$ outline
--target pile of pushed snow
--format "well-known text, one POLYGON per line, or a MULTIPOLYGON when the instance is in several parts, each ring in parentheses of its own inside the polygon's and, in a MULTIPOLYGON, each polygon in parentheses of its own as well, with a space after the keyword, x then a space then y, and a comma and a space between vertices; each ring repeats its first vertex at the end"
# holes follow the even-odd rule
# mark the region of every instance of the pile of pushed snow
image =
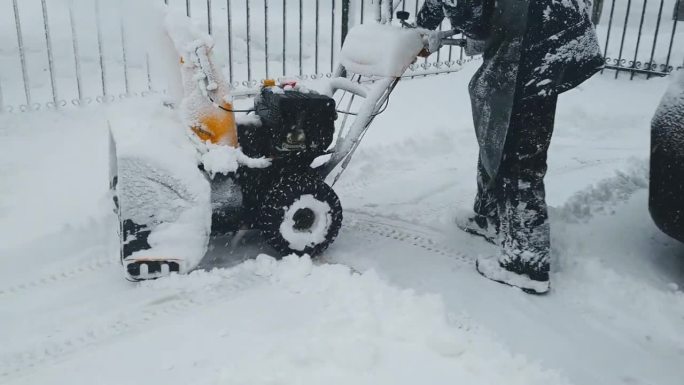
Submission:
POLYGON ((483 330, 473 326, 467 317, 449 315, 440 297, 397 288, 388 284, 374 272, 352 273, 349 268, 339 265, 314 265, 308 257, 289 256, 278 262, 265 254, 232 269, 193 273, 188 276, 176 276, 143 285, 153 290, 175 288, 199 292, 220 292, 220 287, 236 281, 246 274, 262 277, 264 284, 250 290, 237 299, 233 299, 212 316, 209 324, 203 323, 203 332, 216 333, 216 338, 199 338, 212 344, 192 353, 194 361, 221 368, 211 384, 355 384, 468 384, 547 385, 568 383, 555 372, 543 370, 523 357, 512 355, 483 330))

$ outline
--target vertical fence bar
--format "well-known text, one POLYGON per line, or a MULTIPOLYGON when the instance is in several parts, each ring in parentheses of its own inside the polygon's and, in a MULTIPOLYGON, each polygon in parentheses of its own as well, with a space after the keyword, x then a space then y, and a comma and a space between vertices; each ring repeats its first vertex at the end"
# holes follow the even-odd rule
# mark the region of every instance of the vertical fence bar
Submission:
POLYGON ((152 80, 150 66, 150 57, 148 52, 146 52, 145 57, 146 74, 147 84, 147 89, 148 91, 152 91, 152 80))
MULTIPOLYGON (((610 39, 611 34, 614 15, 615 6, 616 0, 613 0, 611 5, 611 9, 609 19, 608 27, 605 46, 604 47, 604 62, 608 56, 608 50, 610 39)), ((601 73, 603 73, 604 69, 603 70, 602 68, 601 73)))
POLYGON ((299 47, 298 57, 299 63, 299 76, 303 76, 303 54, 302 50, 303 34, 303 9, 302 0, 299 0, 299 31, 298 35, 299 47))
POLYGON ((3 98, 2 83, 2 79, 0 76, 0 114, 5 112, 4 102, 3 98))
MULTIPOLYGON (((628 0, 623 29, 620 48, 618 56, 618 61, 617 63, 618 67, 622 67, 622 56, 624 45, 627 29, 631 7, 631 4, 632 0, 628 0)), ((615 74, 615 79, 617 79, 619 75, 620 71, 618 70, 615 74)))
POLYGON ((58 95, 55 77, 54 68, 53 48, 50 33, 50 29, 47 8, 45 0, 41 0, 41 6, 43 19, 45 39, 46 43, 48 63, 48 68, 50 80, 52 95, 53 102, 55 108, 59 107, 58 102, 58 95))
MULTIPOLYGON (((419 0, 415 0, 415 17, 417 21, 417 18, 419 10, 419 0)), ((428 63, 428 59, 427 57, 423 59, 423 63, 422 65, 424 69, 427 69, 428 63)))
POLYGON ((250 4, 249 0, 246 0, 246 42, 247 46, 246 50, 247 56, 247 82, 251 82, 252 78, 251 69, 251 47, 250 24, 250 4))
POLYGON ((286 68, 287 58, 286 54, 287 38, 286 39, 287 33, 287 13, 286 0, 283 0, 282 5, 283 3, 283 22, 282 37, 283 41, 282 56, 282 77, 286 76, 286 68))
POLYGON ((363 24, 364 20, 365 8, 365 0, 361 0, 360 19, 360 24, 363 24))
POLYGON ((30 88, 30 83, 27 68, 25 47, 24 47, 22 30, 20 21, 18 5, 17 0, 13 0, 13 7, 17 37, 18 46, 21 65, 22 71, 22 77, 25 95, 26 105, 28 109, 32 109, 32 100, 30 88))
POLYGON ((228 45, 228 59, 229 81, 232 85, 234 80, 233 67, 233 44, 232 25, 231 4, 231 0, 227 0, 227 7, 226 11, 227 23, 228 45))
POLYGON ((637 59, 640 46, 641 39, 643 27, 647 4, 647 0, 644 0, 638 33, 636 45, 634 54, 634 58, 632 64, 632 69, 630 77, 630 80, 633 80, 635 73, 635 69, 637 65, 637 59))
POLYGON ((120 21, 120 37, 122 49, 122 53, 123 73, 124 79, 125 95, 128 96, 130 95, 130 88, 128 72, 127 54, 126 45, 125 31, 123 17, 122 17, 120 21))
POLYGON ((392 0, 385 0, 385 3, 387 12, 387 16, 386 23, 391 24, 392 20, 393 20, 394 6, 394 1, 392 0))
POLYGON ((664 3, 664 0, 661 0, 660 3, 657 22, 655 31, 654 36, 653 43, 649 60, 648 64, 648 68, 649 72, 647 74, 647 79, 650 79, 651 75, 650 71, 654 71, 653 65, 653 61, 657 44, 657 41, 661 22, 664 3))
POLYGON ((69 19, 71 32, 73 53, 74 55, 74 60, 76 80, 77 91, 78 97, 79 102, 83 100, 82 85, 82 76, 79 51, 77 33, 75 25, 75 21, 73 13, 73 0, 70 0, 69 5, 69 19))
POLYGON ((268 44, 268 0, 264 0, 264 46, 265 68, 265 78, 269 78, 269 60, 268 51, 269 53, 268 44))
MULTIPOLYGON (((670 72, 670 65, 671 55, 677 27, 678 21, 676 15, 673 15, 673 25, 671 34, 671 38, 668 50, 667 58, 663 72, 668 73, 670 72)), ((679 10, 679 8, 681 0, 676 0, 675 10, 679 10)))
POLYGON ((189 17, 191 17, 191 7, 190 0, 186 0, 186 15, 189 17))
POLYGON ((452 52, 453 46, 451 45, 449 45, 448 50, 448 58, 449 66, 451 65, 452 59, 452 52))
POLYGON ((335 9, 336 0, 331 0, 332 4, 331 19, 331 27, 330 50, 330 72, 332 73, 334 70, 334 62, 335 40, 335 15, 336 7, 335 9))
POLYGON ((343 44, 345 40, 349 30, 350 17, 350 0, 342 0, 342 4, 341 25, 341 43, 343 44))
POLYGON ((375 21, 379 23, 381 22, 382 6, 382 1, 384 0, 374 0, 376 1, 375 6, 375 21))
POLYGON ((2 77, 0 77, 0 114, 4 113, 5 111, 3 95, 2 84, 2 77))
POLYGON ((319 44, 320 12, 320 0, 316 0, 315 7, 315 46, 314 71, 317 76, 319 73, 319 44))
POLYGON ((207 0, 207 25, 208 35, 212 35, 213 30, 212 19, 212 11, 211 0, 207 0))
POLYGON ((102 101, 106 100, 107 93, 106 76, 106 67, 104 58, 103 47, 102 34, 100 20, 101 22, 100 9, 100 0, 95 0, 96 24, 99 60, 102 88, 102 101))
MULTIPOLYGON (((441 46, 437 51, 435 66, 435 67, 439 68, 439 66, 441 55, 441 46)), ((442 23, 440 23, 438 29, 439 27, 439 31, 441 31, 443 27, 442 23)))

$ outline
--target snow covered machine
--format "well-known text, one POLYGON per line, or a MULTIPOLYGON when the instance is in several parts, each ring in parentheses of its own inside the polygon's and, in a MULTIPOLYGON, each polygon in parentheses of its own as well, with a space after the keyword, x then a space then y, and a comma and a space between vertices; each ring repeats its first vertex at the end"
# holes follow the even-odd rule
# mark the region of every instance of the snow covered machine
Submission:
POLYGON ((237 117, 230 91, 211 57, 212 39, 192 25, 188 18, 170 13, 167 18, 167 31, 180 55, 183 95, 171 108, 161 107, 152 122, 112 125, 110 145, 111 188, 119 221, 120 255, 128 280, 140 280, 160 277, 173 272, 184 273, 194 269, 205 254, 210 237, 246 229, 260 230, 268 244, 281 254, 317 255, 326 249, 338 235, 343 217, 341 203, 332 187, 346 167, 373 119, 385 108, 390 94, 401 77, 427 43, 424 31, 406 27, 406 13, 402 13, 403 27, 375 23, 357 26, 350 31, 342 49, 340 64, 333 77, 310 84, 315 92, 293 82, 265 80, 254 100, 253 108, 237 117))

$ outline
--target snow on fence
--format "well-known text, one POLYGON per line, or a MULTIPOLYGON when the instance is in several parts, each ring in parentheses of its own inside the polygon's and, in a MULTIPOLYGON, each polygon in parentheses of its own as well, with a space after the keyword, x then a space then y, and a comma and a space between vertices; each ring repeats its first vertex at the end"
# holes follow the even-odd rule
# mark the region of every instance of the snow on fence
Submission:
MULTIPOLYGON (((107 101, 165 90, 164 75, 153 45, 147 37, 151 30, 141 27, 140 3, 164 3, 182 10, 212 35, 216 43, 214 50, 234 88, 252 90, 262 79, 288 77, 307 79, 331 76, 343 38, 351 25, 374 19, 378 0, 51 0, 0 0, 0 112, 23 111, 107 101)), ((607 68, 616 70, 615 76, 627 70, 630 74, 663 75, 684 65, 684 21, 676 22, 679 0, 595 0, 598 32, 605 46, 607 68)), ((413 65, 406 76, 420 76, 453 71, 468 59, 461 48, 445 47, 436 54, 413 65)), ((424 0, 394 0, 397 7, 415 14, 424 0)), ((450 28, 446 20, 442 29, 450 28)))

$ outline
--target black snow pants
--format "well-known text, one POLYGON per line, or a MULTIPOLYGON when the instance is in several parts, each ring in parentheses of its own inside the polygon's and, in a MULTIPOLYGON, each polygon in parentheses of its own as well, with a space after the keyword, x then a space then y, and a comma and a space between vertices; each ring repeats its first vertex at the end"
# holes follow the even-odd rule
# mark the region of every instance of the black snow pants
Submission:
POLYGON ((474 208, 476 214, 487 217, 497 227, 503 252, 500 263, 505 268, 513 272, 526 275, 535 280, 548 280, 550 241, 550 233, 545 195, 544 178, 547 168, 547 154, 554 126, 557 97, 533 97, 518 101, 514 104, 498 174, 493 178, 486 172, 480 159, 478 163, 478 190, 474 208))

